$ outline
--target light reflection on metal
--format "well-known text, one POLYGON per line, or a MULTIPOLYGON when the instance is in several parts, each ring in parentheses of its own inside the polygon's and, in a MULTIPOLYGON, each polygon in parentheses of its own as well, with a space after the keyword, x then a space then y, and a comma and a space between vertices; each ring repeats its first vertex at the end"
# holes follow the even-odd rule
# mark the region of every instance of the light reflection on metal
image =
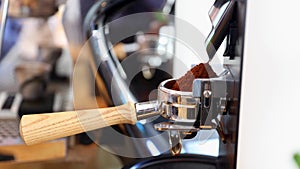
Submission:
POLYGON ((9 0, 4 0, 2 1, 1 10, 1 19, 0 34, 0 56, 2 52, 4 38, 4 34, 7 18, 8 11, 9 5, 9 0))

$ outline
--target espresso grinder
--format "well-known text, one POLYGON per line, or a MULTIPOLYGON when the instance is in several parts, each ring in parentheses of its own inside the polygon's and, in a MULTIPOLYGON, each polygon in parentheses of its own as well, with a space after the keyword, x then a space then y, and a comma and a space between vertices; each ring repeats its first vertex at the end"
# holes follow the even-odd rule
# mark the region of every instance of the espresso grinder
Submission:
MULTIPOLYGON (((131 167, 144 168, 151 166, 164 166, 171 169, 173 165, 178 167, 178 162, 188 161, 192 163, 191 168, 196 162, 200 165, 207 165, 213 168, 235 168, 239 106, 240 78, 241 66, 243 47, 244 22, 246 3, 245 1, 239 1, 217 0, 208 12, 212 23, 212 28, 211 32, 206 39, 206 51, 211 60, 226 37, 226 49, 224 53, 224 70, 217 77, 206 79, 194 79, 192 92, 173 91, 168 88, 176 81, 173 79, 169 79, 160 83, 157 92, 157 100, 136 104, 138 118, 147 118, 158 114, 168 120, 157 120, 145 124, 144 129, 152 131, 148 133, 163 133, 159 142, 153 139, 146 140, 142 145, 147 145, 147 141, 151 140, 161 154, 172 154, 171 159, 168 155, 157 158, 151 158, 131 166, 131 167), (166 150, 166 146, 170 146, 170 151, 162 153, 161 150, 166 150)), ((121 104, 126 103, 118 98, 133 98, 132 92, 124 90, 129 88, 121 85, 127 86, 122 77, 114 76, 110 76, 107 81, 115 83, 109 83, 109 90, 111 94, 118 93, 118 97, 113 99, 114 103, 121 104)), ((101 65, 98 70, 102 77, 107 77, 108 71, 115 72, 119 72, 115 68, 107 69, 108 65, 101 65)), ((107 51, 101 48, 101 44, 107 44, 107 42, 99 43, 99 40, 104 39, 99 31, 94 35, 98 36, 98 45, 92 45, 96 51, 107 51)), ((143 131, 131 128, 134 132, 130 133, 142 133, 143 137, 147 137, 143 131)), ((103 10, 105 14, 118 9, 117 5, 107 11, 103 10)), ((142 150, 147 150, 151 153, 151 147, 144 146, 142 150)), ((98 21, 104 16, 98 15, 98 21)), ((190 165, 184 162, 185 167, 190 165)), ((103 56, 114 54, 101 54, 103 56)), ((102 26, 97 25, 98 28, 102 26)))
MULTIPOLYGON (((84 20, 83 31, 91 51, 91 64, 95 71, 97 76, 101 78, 100 82, 105 86, 108 98, 113 107, 129 102, 134 103, 136 116, 139 121, 134 125, 124 124, 98 130, 90 136, 94 138, 99 135, 99 146, 103 145, 107 150, 120 157, 124 163, 124 168, 205 168, 232 169, 236 168, 237 142, 240 96, 240 87, 243 52, 246 0, 216 0, 211 9, 207 9, 212 25, 212 30, 205 40, 206 52, 210 60, 212 60, 225 38, 226 48, 224 55, 223 71, 211 78, 195 78, 192 83, 192 91, 177 91, 169 89, 177 81, 166 73, 156 87, 151 88, 153 96, 148 101, 136 97, 127 80, 131 76, 126 74, 131 69, 127 69, 123 62, 119 62, 113 49, 114 42, 107 37, 110 32, 109 26, 114 26, 107 23, 113 14, 123 9, 125 5, 136 3, 136 0, 102 0, 96 2, 89 11, 84 20)), ((143 51, 133 60, 142 60, 137 64, 129 64, 140 68, 142 73, 145 64, 155 57, 159 57, 161 65, 154 67, 150 65, 148 70, 158 69, 171 73, 174 56, 174 38, 166 38, 162 44, 158 36, 156 43, 152 42, 150 53, 143 51), (157 51, 163 46, 170 51, 163 53, 157 51)), ((168 23, 161 24, 158 33, 167 33, 167 37, 176 36, 176 28, 170 18, 168 23)), ((161 9, 162 17, 175 13, 174 6, 175 1, 168 0, 161 9)), ((134 29, 133 33, 129 31, 125 35, 141 36, 134 29)), ((144 13, 136 15, 136 20, 147 17, 144 13)), ((128 39, 124 34, 115 39, 128 39)), ((96 82, 96 90, 102 88, 100 84, 96 82)))

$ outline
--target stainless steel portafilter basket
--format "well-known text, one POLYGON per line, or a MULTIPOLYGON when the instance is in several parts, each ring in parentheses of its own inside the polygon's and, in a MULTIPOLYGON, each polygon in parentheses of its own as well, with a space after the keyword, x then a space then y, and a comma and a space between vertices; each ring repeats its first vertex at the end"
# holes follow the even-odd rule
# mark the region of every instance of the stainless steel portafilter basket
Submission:
POLYGON ((218 115, 224 113, 226 107, 225 103, 229 100, 230 94, 227 88, 233 85, 229 85, 231 81, 231 75, 226 69, 220 76, 213 78, 200 78, 194 79, 193 84, 193 88, 191 92, 173 90, 170 88, 176 83, 176 79, 169 79, 162 82, 160 84, 158 87, 157 100, 153 101, 146 102, 140 103, 136 103, 136 110, 138 119, 142 119, 150 117, 156 115, 160 115, 164 117, 170 121, 167 123, 162 123, 154 125, 157 130, 171 130, 192 131, 196 131, 202 129, 211 129, 216 128, 216 122, 212 122, 213 120, 217 120, 218 115))

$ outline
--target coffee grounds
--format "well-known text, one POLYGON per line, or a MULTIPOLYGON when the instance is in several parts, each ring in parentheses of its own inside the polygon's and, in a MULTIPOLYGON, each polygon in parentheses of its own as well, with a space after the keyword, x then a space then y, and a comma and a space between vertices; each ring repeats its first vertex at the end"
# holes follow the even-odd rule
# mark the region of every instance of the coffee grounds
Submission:
POLYGON ((193 80, 197 78, 212 78, 217 76, 208 63, 201 63, 197 65, 196 65, 183 76, 177 80, 174 84, 171 89, 174 90, 180 91, 184 91, 191 92, 192 90, 193 80))

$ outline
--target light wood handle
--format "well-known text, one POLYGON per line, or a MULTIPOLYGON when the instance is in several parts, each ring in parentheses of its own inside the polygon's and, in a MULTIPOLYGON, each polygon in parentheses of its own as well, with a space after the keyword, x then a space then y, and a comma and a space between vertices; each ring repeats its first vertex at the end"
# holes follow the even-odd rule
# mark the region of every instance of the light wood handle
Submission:
POLYGON ((21 118, 20 125, 20 132, 21 136, 26 144, 29 145, 35 144, 68 136, 109 126, 117 124, 121 124, 125 123, 130 124, 135 124, 137 120, 135 110, 134 103, 129 103, 119 106, 115 107, 85 110, 65 112, 40 114, 25 115, 21 118))

